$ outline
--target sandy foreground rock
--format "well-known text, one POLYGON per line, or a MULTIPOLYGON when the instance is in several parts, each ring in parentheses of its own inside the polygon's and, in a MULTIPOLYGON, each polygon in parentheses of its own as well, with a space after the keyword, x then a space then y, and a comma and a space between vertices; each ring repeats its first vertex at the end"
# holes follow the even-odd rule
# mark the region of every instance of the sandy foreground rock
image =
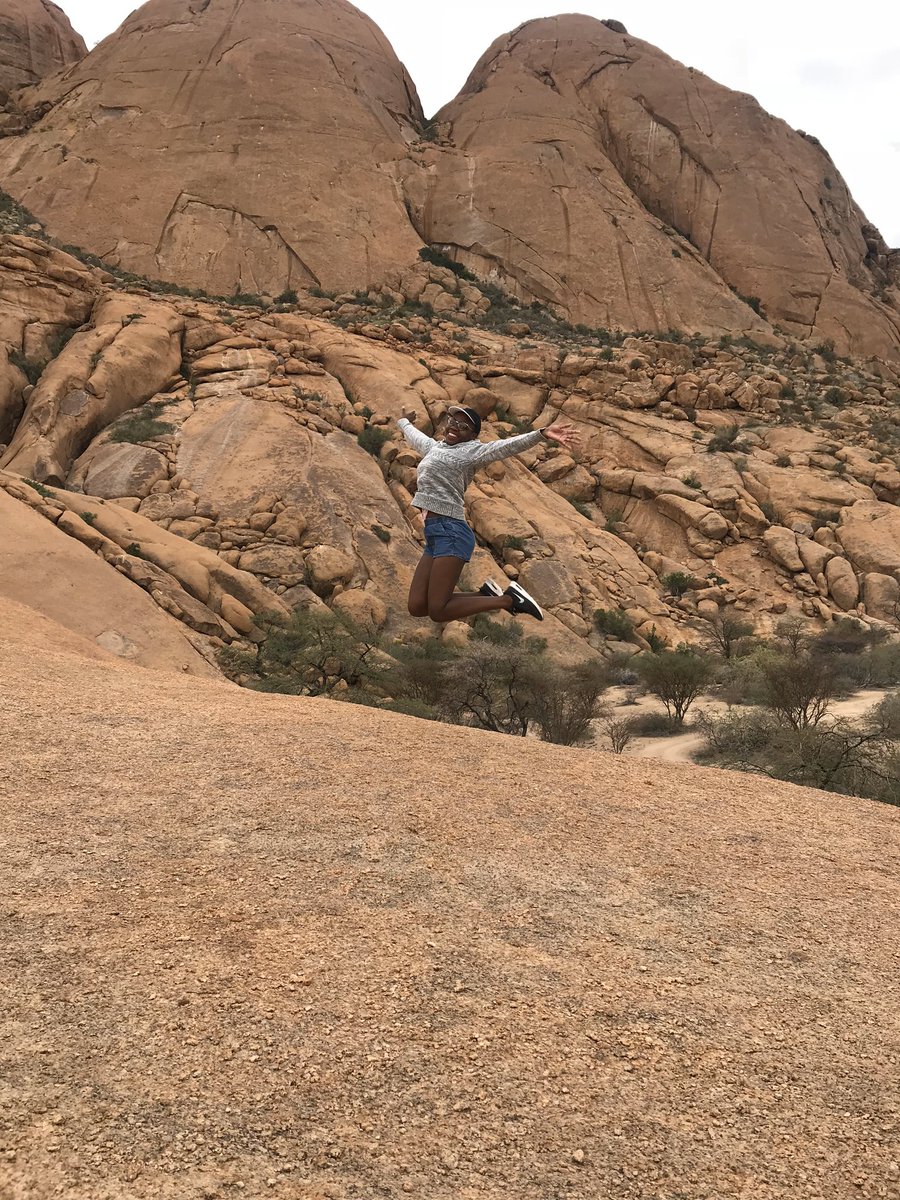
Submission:
POLYGON ((890 808, 724 773, 562 750, 320 701, 251 694, 225 685, 99 662, 78 654, 75 636, 37 617, 0 625, 0 752, 17 767, 3 776, 0 905, 5 927, 0 972, 0 1193, 15 1199, 118 1200, 271 1195, 307 1199, 385 1196, 460 1197, 785 1198, 898 1197, 898 1119, 898 812, 890 808))

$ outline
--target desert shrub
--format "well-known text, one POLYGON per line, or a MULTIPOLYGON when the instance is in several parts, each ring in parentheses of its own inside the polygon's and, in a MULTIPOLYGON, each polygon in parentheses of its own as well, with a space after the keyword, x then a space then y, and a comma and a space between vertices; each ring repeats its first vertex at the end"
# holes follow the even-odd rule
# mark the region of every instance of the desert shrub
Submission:
POLYGON ((787 724, 776 714, 758 710, 742 713, 733 712, 720 717, 701 713, 696 724, 707 741, 701 759, 716 765, 762 773, 774 778, 843 794, 860 796, 900 805, 900 698, 894 696, 876 706, 859 721, 827 720, 800 728, 787 724))
POLYGON ((731 425, 719 431, 712 437, 707 445, 708 453, 727 452, 738 448, 737 443, 740 433, 740 428, 736 425, 731 425))
POLYGON ((782 468, 786 468, 791 466, 791 460, 789 454, 781 453, 775 458, 775 465, 782 468))
POLYGON ((504 543, 504 548, 516 551, 524 551, 526 543, 526 538, 515 536, 506 536, 504 543))
POLYGON ((702 484, 697 475, 692 473, 684 477, 682 481, 684 485, 695 490, 702 490, 702 484))
POLYGON ((386 662, 378 637, 339 614, 326 610, 297 608, 288 618, 273 613, 259 618, 257 622, 267 637, 252 651, 227 649, 219 656, 223 670, 233 678, 237 675, 253 675, 249 685, 258 690, 315 696, 330 695, 345 688, 369 691, 384 685, 387 678, 386 662))
POLYGON ((162 438, 173 432, 174 427, 171 423, 160 421, 159 417, 165 406, 159 402, 146 404, 121 418, 112 426, 108 438, 110 442, 138 444, 162 438))
POLYGON ((536 693, 547 675, 548 667, 544 657, 545 644, 538 639, 524 638, 519 625, 504 626, 498 623, 476 620, 473 624, 473 636, 465 650, 447 665, 443 673, 443 688, 440 700, 441 711, 452 722, 515 736, 526 736, 537 717, 536 693))
POLYGON ((688 591, 695 587, 697 582, 693 575, 685 572, 672 572, 661 577, 661 582, 668 593, 678 597, 682 596, 688 591))
POLYGON ((682 724, 691 706, 712 681, 714 673, 709 658, 682 647, 674 651, 665 650, 658 653, 641 655, 637 662, 637 669, 647 691, 656 695, 663 703, 670 719, 678 725, 682 724))
POLYGON ((613 637, 620 641, 629 641, 634 633, 634 624, 630 617, 621 609, 608 609, 598 608, 594 613, 594 623, 597 630, 605 635, 613 637))
POLYGON ((792 383, 787 383, 781 386, 779 394, 781 399, 788 400, 796 399, 796 389, 792 383))
POLYGON ((609 710, 600 714, 597 723, 601 737, 605 738, 608 742, 611 750, 616 754, 623 754, 629 745, 638 736, 635 717, 623 716, 615 710, 609 710))
POLYGON ((609 670, 603 664, 587 663, 576 667, 559 667, 543 674, 534 689, 534 718, 542 739, 546 742, 569 746, 581 744, 591 739, 593 722, 600 713, 601 699, 610 682, 609 670))
POLYGON ((604 529, 606 532, 615 533, 617 525, 623 522, 624 518, 624 514, 623 510, 619 508, 615 508, 607 514, 604 524, 604 529))
POLYGON ((449 270, 459 277, 472 282, 477 282, 476 276, 463 265, 455 261, 444 253, 431 246, 423 246, 419 252, 419 258, 424 261, 436 266, 449 270))
POLYGON ((389 544, 392 539, 391 531, 381 526, 374 526, 372 531, 379 540, 385 544, 389 544))
POLYGON ((298 300, 298 292, 294 289, 286 289, 276 297, 276 303, 281 304, 297 304, 298 300))
POLYGON ((358 445, 375 457, 379 456, 384 445, 391 440, 391 433, 386 427, 369 425, 357 437, 358 445))
POLYGON ((666 713, 654 711, 635 714, 634 716, 628 718, 631 726, 633 736, 650 738, 671 736, 676 733, 680 732, 680 724, 666 713))
POLYGON ((748 653, 752 645, 751 640, 755 632, 755 626, 753 622, 734 613, 725 611, 706 621, 706 634, 707 648, 727 661, 748 653))
POLYGON ((592 519, 592 515, 590 510, 586 504, 576 499, 571 499, 570 502, 572 506, 579 514, 587 519, 592 519))
POLYGON ((22 481, 35 490, 38 494, 44 498, 52 498, 54 494, 51 490, 46 487, 39 482, 29 478, 27 478, 22 481))
POLYGON ((824 659, 815 657, 807 651, 798 655, 786 656, 775 653, 766 655, 760 662, 763 706, 796 731, 818 725, 826 715, 838 693, 837 679, 833 667, 824 659))

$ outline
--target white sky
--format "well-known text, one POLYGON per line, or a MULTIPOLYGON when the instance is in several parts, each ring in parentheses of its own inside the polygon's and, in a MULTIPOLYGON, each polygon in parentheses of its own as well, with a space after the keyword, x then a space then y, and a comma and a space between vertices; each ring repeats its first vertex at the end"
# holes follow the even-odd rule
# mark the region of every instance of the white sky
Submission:
MULTIPOLYGON (((428 116, 456 95, 477 60, 495 38, 529 19, 571 10, 622 21, 631 32, 728 87, 753 94, 767 110, 819 138, 829 151, 860 206, 893 247, 900 247, 900 4, 895 0, 859 0, 854 4, 832 0, 757 0, 740 5, 722 0, 575 0, 570 7, 565 0, 354 0, 381 27, 415 81, 428 116)), ((90 47, 115 29, 136 6, 133 0, 58 0, 90 47)))

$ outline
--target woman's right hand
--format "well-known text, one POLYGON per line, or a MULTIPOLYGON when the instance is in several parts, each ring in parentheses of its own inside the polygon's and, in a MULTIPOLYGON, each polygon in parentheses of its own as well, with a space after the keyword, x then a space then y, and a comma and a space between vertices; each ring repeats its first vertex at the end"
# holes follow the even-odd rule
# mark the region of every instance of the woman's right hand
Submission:
POLYGON ((416 410, 404 407, 402 410, 402 418, 409 420, 411 423, 415 424, 418 417, 416 410))

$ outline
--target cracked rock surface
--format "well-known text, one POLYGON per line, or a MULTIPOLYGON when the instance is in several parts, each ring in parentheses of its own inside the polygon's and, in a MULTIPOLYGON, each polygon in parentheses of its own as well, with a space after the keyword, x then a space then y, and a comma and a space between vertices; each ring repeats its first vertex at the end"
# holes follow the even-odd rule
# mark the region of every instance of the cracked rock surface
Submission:
MULTIPOLYGON (((900 252, 890 250, 860 211, 822 144, 765 112, 753 98, 727 89, 611 24, 575 15, 529 22, 493 43, 456 99, 426 124, 413 83, 377 26, 345 0, 216 0, 150 0, 82 62, 20 96, 21 113, 0 129, 0 165, 5 187, 63 242, 82 245, 118 267, 216 294, 370 290, 413 265, 427 243, 524 301, 548 304, 577 324, 632 330, 748 333, 778 328, 796 337, 832 340, 839 353, 900 358, 900 252)), ((426 289, 420 300, 445 313, 453 303, 426 289)))

